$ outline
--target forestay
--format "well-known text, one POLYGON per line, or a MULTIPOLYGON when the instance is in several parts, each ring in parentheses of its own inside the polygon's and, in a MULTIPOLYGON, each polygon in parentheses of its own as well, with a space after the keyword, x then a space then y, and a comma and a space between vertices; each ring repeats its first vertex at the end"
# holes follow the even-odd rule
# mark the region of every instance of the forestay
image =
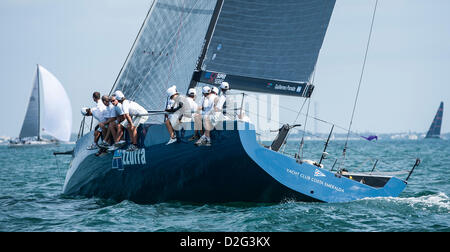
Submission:
MULTIPOLYGON (((186 93, 189 84, 204 42, 206 32, 212 16, 216 2, 211 0, 155 0, 153 3, 134 45, 113 89, 113 90, 122 90, 127 99, 134 100, 148 110, 163 110, 167 98, 166 89, 175 84, 180 93, 186 93)), ((151 120, 162 122, 163 118, 152 116, 151 120)))

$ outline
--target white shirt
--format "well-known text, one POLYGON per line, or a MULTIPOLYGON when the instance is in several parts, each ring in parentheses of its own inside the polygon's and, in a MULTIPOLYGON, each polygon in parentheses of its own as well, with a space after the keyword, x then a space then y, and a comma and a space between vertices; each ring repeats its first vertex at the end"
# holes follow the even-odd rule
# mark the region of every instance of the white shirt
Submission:
POLYGON ((122 106, 121 102, 120 104, 119 102, 115 107, 114 109, 115 111, 116 116, 121 115, 123 115, 122 106))
POLYGON ((105 116, 105 112, 107 108, 106 107, 103 103, 101 99, 99 99, 96 103, 96 107, 91 108, 91 112, 93 116, 98 122, 102 122, 106 121, 105 116))
POLYGON ((198 108, 198 104, 196 103, 192 97, 187 97, 187 101, 188 100, 191 112, 194 113, 196 112, 198 108))
POLYGON ((102 111, 103 111, 107 108, 106 107, 100 98, 96 103, 97 105, 96 107, 100 109, 102 111))
POLYGON ((180 107, 180 109, 175 112, 176 113, 187 115, 190 115, 191 113, 191 106, 190 102, 186 97, 181 95, 177 95, 174 99, 170 99, 168 100, 166 108, 167 110, 176 109, 180 107), (182 104, 181 108, 180 106, 180 104, 182 104))
POLYGON ((215 94, 211 94, 206 97, 202 97, 202 114, 205 115, 209 113, 214 107, 214 100, 217 96, 215 94))
POLYGON ((103 110, 102 110, 98 107, 94 107, 90 109, 93 116, 98 122, 102 122, 106 121, 105 117, 104 116, 104 111, 106 110, 106 106, 105 105, 103 110))
POLYGON ((122 104, 122 111, 121 115, 125 114, 129 114, 131 116, 136 116, 149 113, 147 111, 147 110, 137 103, 133 101, 125 100, 122 104))
POLYGON ((175 105, 175 100, 171 99, 168 99, 167 105, 166 108, 168 110, 173 109, 175 105))
POLYGON ((106 109, 104 113, 104 116, 106 119, 115 117, 117 116, 115 106, 113 104, 109 104, 108 108, 107 106, 106 109))
POLYGON ((223 94, 222 93, 219 97, 218 101, 216 105, 216 108, 220 111, 224 110, 223 109, 223 105, 225 104, 226 100, 226 96, 223 94))

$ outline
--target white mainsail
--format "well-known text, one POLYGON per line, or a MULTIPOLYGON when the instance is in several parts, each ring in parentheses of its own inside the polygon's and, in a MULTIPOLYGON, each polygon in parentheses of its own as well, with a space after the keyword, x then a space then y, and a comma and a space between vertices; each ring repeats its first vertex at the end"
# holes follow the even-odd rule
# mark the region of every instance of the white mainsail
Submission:
POLYGON ((72 124, 72 107, 68 96, 64 88, 55 76, 42 66, 38 65, 38 70, 40 75, 42 86, 44 102, 43 107, 44 115, 41 124, 42 131, 56 138, 61 141, 68 141, 70 140, 72 124))

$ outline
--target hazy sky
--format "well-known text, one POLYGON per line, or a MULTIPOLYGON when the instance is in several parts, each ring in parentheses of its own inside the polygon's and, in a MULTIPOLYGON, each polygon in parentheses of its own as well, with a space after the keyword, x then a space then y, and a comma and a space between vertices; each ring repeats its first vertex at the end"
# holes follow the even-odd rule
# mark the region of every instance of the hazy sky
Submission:
MULTIPOLYGON (((91 95, 93 91, 108 93, 127 55, 152 1, 148 0, 119 1, 107 0, 1 0, 0 5, 0 92, 2 96, 0 103, 6 113, 3 118, 0 130, 0 135, 18 136, 23 120, 37 64, 41 64, 59 79, 70 96, 73 109, 73 131, 77 132, 81 118, 80 108, 92 104, 91 95)), ((443 132, 450 132, 450 114, 446 106, 450 103, 450 23, 450 0, 380 0, 365 72, 352 129, 359 131, 371 131, 383 133, 411 131, 426 132, 438 108, 440 101, 444 101, 444 111, 443 132)), ((335 8, 318 62, 315 80, 316 87, 312 100, 310 114, 346 127, 349 122, 362 65, 375 0, 337 0, 335 8)), ((280 103, 295 109, 301 106, 299 99, 287 98, 280 103)), ((291 123, 295 114, 282 112, 281 119, 291 123)), ((328 131, 328 126, 318 124, 318 131, 328 131)))

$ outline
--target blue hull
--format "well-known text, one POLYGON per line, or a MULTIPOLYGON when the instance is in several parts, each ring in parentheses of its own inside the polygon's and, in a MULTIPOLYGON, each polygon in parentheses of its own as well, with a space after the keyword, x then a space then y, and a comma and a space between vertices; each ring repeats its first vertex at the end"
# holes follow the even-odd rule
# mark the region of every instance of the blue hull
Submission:
POLYGON ((243 202, 280 202, 286 200, 330 202, 346 202, 368 197, 397 197, 406 186, 406 182, 394 177, 388 178, 382 187, 372 187, 306 163, 299 164, 294 159, 268 149, 257 143, 255 132, 248 123, 234 122, 234 130, 217 130, 212 133, 213 146, 207 147, 198 147, 186 140, 194 133, 189 129, 180 142, 169 145, 164 145, 169 138, 165 125, 146 125, 141 133, 140 149, 134 152, 118 151, 99 157, 95 156, 95 151, 85 150, 92 142, 92 133, 83 137, 78 141, 74 151, 74 156, 67 174, 63 190, 65 195, 81 195, 89 197, 111 198, 118 201, 129 200, 139 203, 155 203, 176 200, 181 201, 206 203, 243 202))

